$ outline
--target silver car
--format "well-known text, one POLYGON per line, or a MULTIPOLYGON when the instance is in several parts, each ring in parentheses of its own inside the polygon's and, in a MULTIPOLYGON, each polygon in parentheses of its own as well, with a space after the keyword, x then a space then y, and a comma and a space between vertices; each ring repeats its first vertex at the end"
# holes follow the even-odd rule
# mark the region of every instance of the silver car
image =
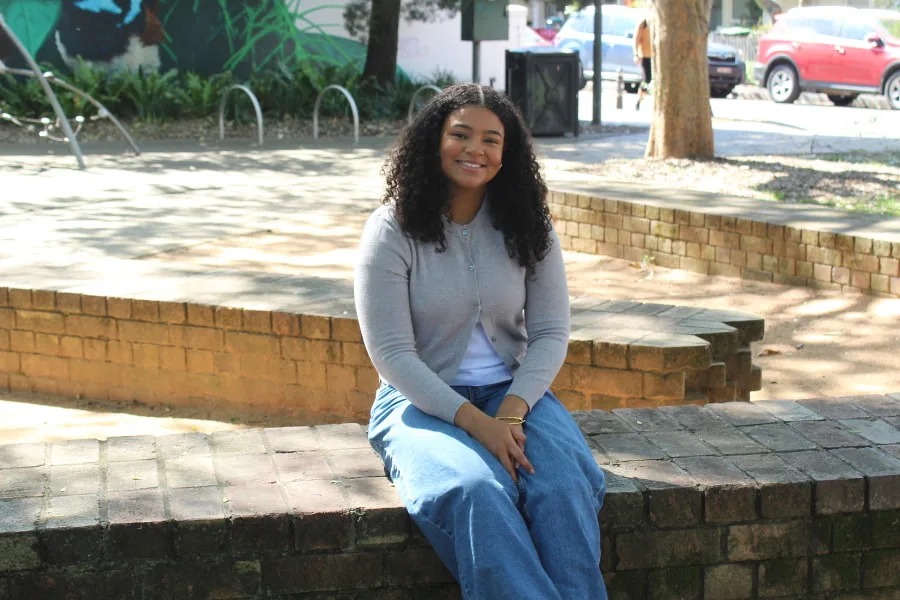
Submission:
MULTIPOLYGON (((641 66, 633 62, 633 37, 635 29, 644 15, 643 11, 619 5, 602 5, 602 68, 601 77, 605 80, 615 80, 618 68, 622 68, 626 89, 635 92, 643 77, 641 66)), ((579 51, 585 74, 586 79, 592 79, 594 70, 593 55, 595 6, 591 5, 570 15, 556 36, 554 42, 558 48, 579 51)))
MULTIPOLYGON (((638 24, 645 15, 643 10, 617 5, 602 5, 602 64, 601 79, 606 80, 616 80, 618 69, 622 70, 626 91, 635 93, 643 79, 643 73, 640 65, 634 62, 633 36, 638 24)), ((571 15, 557 34, 554 42, 559 49, 578 51, 583 65, 585 79, 593 79, 594 66, 593 62, 594 20, 595 7, 591 5, 571 15)), ((707 49, 709 64, 710 92, 712 97, 724 98, 729 95, 735 86, 743 82, 745 75, 745 63, 739 56, 737 50, 729 46, 709 42, 707 49)))

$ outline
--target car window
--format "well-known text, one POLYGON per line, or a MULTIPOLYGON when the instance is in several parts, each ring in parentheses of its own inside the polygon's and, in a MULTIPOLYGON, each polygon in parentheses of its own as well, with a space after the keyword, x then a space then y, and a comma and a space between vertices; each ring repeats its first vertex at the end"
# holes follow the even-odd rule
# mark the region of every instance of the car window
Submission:
POLYGON ((837 36, 840 28, 839 23, 830 19, 820 18, 799 18, 795 17, 787 21, 787 25, 791 30, 827 36, 837 36))
POLYGON ((900 41, 900 18, 882 18, 878 20, 878 24, 892 37, 900 41))
POLYGON ((575 31, 576 31, 574 24, 577 19, 577 15, 570 15, 566 20, 557 35, 563 37, 568 35, 575 31))
POLYGON ((838 34, 840 25, 838 21, 824 18, 814 18, 809 19, 810 23, 809 27, 817 34, 827 36, 837 36, 838 34))
MULTIPOLYGON (((594 14, 580 12, 574 14, 569 17, 561 31, 576 31, 581 33, 594 34, 594 14)), ((613 17, 606 14, 602 14, 602 26, 604 34, 610 34, 613 27, 613 17)))
POLYGON ((559 33, 564 35, 572 32, 577 31, 575 24, 578 19, 578 14, 573 14, 575 15, 570 15, 564 24, 559 33))
POLYGON ((873 32, 873 27, 868 23, 864 21, 846 21, 841 26, 840 38, 842 38, 859 41, 864 40, 867 35, 873 32))
POLYGON ((576 17, 574 24, 575 30, 582 33, 593 33, 593 15, 588 15, 583 13, 579 13, 576 17))
POLYGON ((781 21, 785 28, 793 32, 807 31, 812 32, 811 28, 809 24, 809 19, 793 17, 781 21))
POLYGON ((639 20, 629 15, 621 14, 623 15, 616 15, 611 25, 610 29, 604 29, 604 32, 612 35, 624 37, 634 33, 639 20))
MULTIPOLYGON (((639 19, 637 15, 625 14, 619 14, 611 15, 603 13, 602 16, 602 26, 604 35, 610 35, 626 37, 635 32, 639 19)), ((582 33, 594 34, 594 15, 580 12, 571 15, 565 24, 562 31, 576 31, 582 33)))

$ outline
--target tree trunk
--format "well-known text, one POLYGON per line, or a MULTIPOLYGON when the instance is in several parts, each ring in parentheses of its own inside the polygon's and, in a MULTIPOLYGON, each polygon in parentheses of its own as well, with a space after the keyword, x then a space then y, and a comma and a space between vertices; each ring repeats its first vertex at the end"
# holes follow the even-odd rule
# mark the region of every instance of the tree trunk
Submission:
POLYGON ((709 93, 707 46, 711 0, 656 0, 650 6, 650 20, 653 48, 654 112, 646 154, 647 158, 713 158, 714 146, 709 93))
POLYGON ((383 88, 394 85, 396 72, 401 0, 373 0, 369 25, 366 60, 363 75, 364 79, 373 78, 376 83, 383 88))

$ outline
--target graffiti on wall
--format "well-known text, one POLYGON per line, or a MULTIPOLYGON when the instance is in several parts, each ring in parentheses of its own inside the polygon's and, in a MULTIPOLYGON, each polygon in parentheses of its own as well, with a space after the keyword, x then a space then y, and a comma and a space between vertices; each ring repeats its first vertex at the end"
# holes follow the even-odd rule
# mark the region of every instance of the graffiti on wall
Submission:
MULTIPOLYGON (((340 5, 305 5, 305 0, 0 0, 0 12, 31 54, 42 62, 73 67, 82 61, 102 70, 165 70, 191 71, 207 75, 227 71, 243 77, 261 69, 304 61, 322 65, 342 67, 348 64, 363 63, 366 48, 354 40, 328 32, 343 31, 342 23, 319 22, 316 16, 326 9, 341 9, 340 5)), ((21 63, 8 40, 0 40, 0 59, 12 64, 21 63)))

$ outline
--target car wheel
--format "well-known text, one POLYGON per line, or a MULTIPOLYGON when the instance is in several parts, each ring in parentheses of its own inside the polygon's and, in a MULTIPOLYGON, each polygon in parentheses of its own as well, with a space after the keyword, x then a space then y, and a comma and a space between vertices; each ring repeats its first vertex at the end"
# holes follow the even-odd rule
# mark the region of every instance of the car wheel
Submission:
POLYGON ((799 85, 798 76, 794 68, 789 65, 784 64, 776 66, 769 75, 767 82, 767 86, 770 97, 774 102, 781 103, 793 103, 799 96, 801 91, 799 85))
POLYGON ((640 86, 640 84, 634 83, 625 83, 624 86, 626 92, 630 94, 634 94, 637 93, 640 86))
POLYGON ((885 95, 892 109, 896 110, 900 110, 900 71, 896 71, 887 81, 885 88, 885 95))
POLYGON ((710 96, 713 98, 726 98, 730 95, 734 88, 712 88, 710 91, 710 96))
POLYGON ((858 97, 855 93, 850 95, 828 95, 829 100, 836 106, 842 106, 840 107, 848 106, 858 97))

